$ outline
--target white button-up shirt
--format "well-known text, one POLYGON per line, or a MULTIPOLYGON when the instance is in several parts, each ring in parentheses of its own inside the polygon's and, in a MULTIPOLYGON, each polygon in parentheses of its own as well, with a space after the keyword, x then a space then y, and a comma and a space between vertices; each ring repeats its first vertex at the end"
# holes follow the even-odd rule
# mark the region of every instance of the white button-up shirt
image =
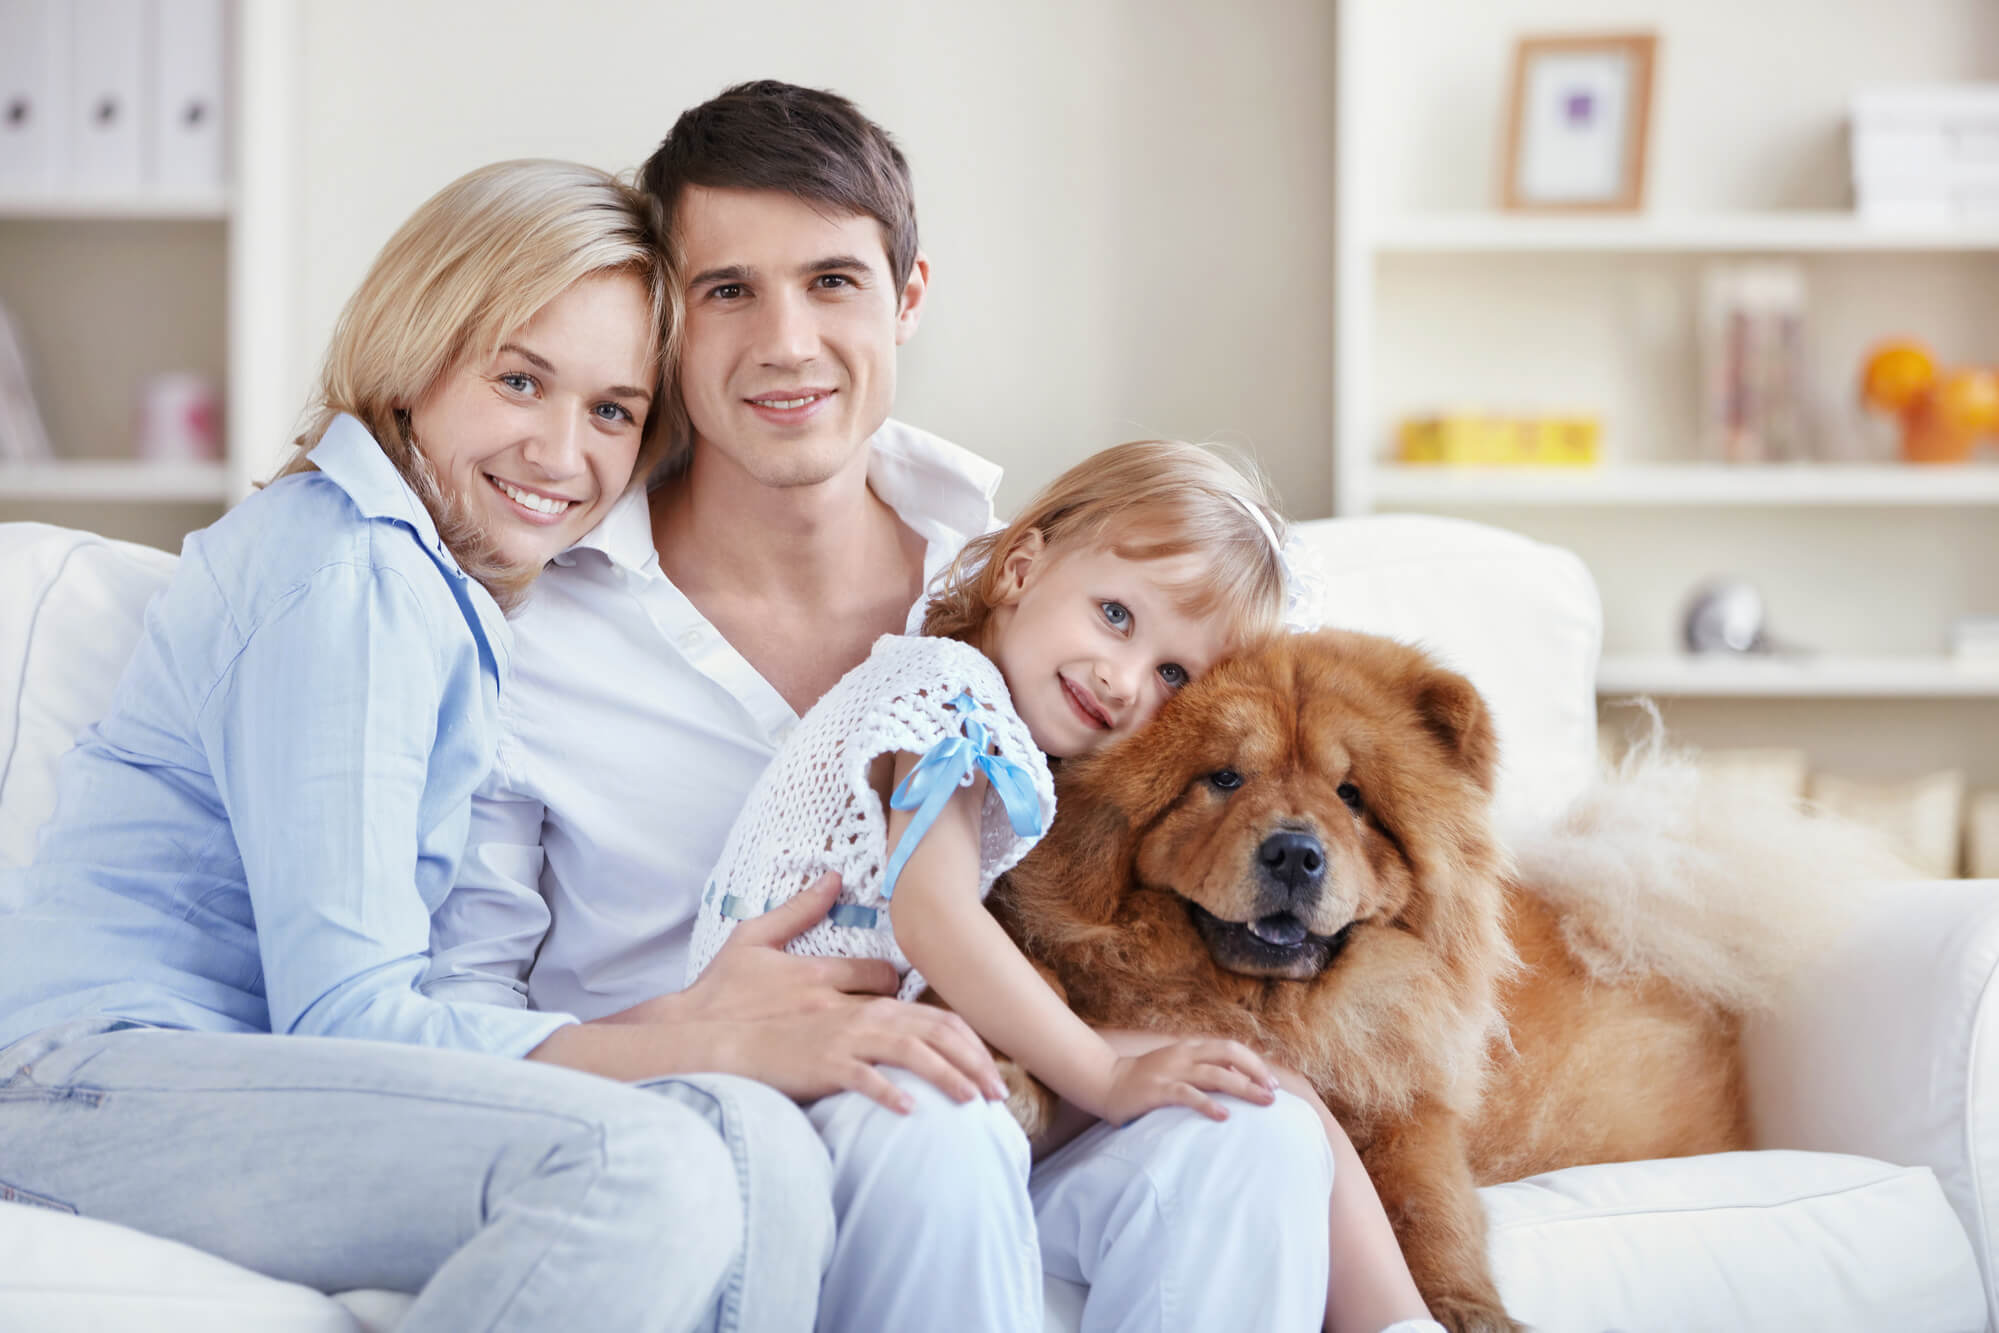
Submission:
MULTIPOLYGON (((751 788, 799 718, 783 698, 666 577, 658 565, 645 494, 635 489, 585 538, 546 569, 515 619, 512 675, 500 701, 501 730, 494 770, 474 801, 471 833, 456 886, 432 920, 433 961, 424 990, 437 997, 532 1006, 589 1020, 679 988, 702 887, 751 788)), ((890 420, 871 440, 868 485, 925 544, 926 586, 970 538, 991 529, 1000 468, 934 436, 890 420)), ((912 633, 921 621, 921 598, 908 619, 912 633)))

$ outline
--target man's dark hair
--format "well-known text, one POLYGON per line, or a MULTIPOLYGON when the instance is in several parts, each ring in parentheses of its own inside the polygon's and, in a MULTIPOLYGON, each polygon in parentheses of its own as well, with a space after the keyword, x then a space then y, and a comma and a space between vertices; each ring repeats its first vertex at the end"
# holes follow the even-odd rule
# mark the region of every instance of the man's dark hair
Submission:
POLYGON ((890 135, 843 96, 772 80, 742 83, 683 113, 641 170, 639 185, 658 201, 670 230, 681 193, 687 187, 775 190, 839 212, 874 217, 882 227, 885 250, 898 291, 913 269, 918 245, 914 199, 907 162, 890 135))

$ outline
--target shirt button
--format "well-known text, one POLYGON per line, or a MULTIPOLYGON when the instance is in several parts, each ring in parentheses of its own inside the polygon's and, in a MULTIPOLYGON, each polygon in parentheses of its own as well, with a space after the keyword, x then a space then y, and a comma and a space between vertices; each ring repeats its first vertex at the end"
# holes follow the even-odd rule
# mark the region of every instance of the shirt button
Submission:
POLYGON ((699 629, 688 629, 677 636, 677 643, 683 652, 691 652, 700 647, 705 637, 699 629))

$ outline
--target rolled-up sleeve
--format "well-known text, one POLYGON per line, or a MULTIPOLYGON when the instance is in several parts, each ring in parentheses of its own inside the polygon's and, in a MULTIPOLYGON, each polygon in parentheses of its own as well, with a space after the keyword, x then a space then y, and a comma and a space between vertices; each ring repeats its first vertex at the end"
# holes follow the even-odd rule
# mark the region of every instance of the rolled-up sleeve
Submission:
POLYGON ((475 1003, 425 995, 420 988, 430 961, 430 914, 418 885, 420 861, 439 857, 434 828, 464 814, 438 808, 432 769, 441 745, 462 745, 466 723, 446 702, 437 634, 410 584, 394 568, 341 562, 322 567, 251 627, 199 709, 200 733, 242 862, 254 916, 272 1032, 377 1039, 514 1056, 525 1055, 571 1017, 532 1012, 513 1004, 475 1003))

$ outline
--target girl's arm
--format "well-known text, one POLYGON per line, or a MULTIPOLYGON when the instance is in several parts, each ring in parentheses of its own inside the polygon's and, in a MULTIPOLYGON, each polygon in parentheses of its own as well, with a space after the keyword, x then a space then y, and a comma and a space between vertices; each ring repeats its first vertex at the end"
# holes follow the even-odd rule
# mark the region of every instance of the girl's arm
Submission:
MULTIPOLYGON (((1259 1058, 1240 1044, 1220 1039, 1170 1043, 1136 1057, 1123 1057, 1077 1017, 1050 988, 983 905, 976 892, 980 874, 979 824, 986 783, 980 775, 956 792, 910 856, 891 899, 890 914, 898 945, 939 994, 981 1037, 1020 1063, 1064 1098, 1115 1125, 1162 1105, 1186 1105, 1219 1120, 1226 1114, 1207 1092, 1227 1092, 1262 1104, 1272 1100, 1273 1077, 1259 1058)), ((889 809, 887 846, 898 848, 913 814, 889 809)), ((898 784, 918 760, 903 753, 895 765, 898 784)))

